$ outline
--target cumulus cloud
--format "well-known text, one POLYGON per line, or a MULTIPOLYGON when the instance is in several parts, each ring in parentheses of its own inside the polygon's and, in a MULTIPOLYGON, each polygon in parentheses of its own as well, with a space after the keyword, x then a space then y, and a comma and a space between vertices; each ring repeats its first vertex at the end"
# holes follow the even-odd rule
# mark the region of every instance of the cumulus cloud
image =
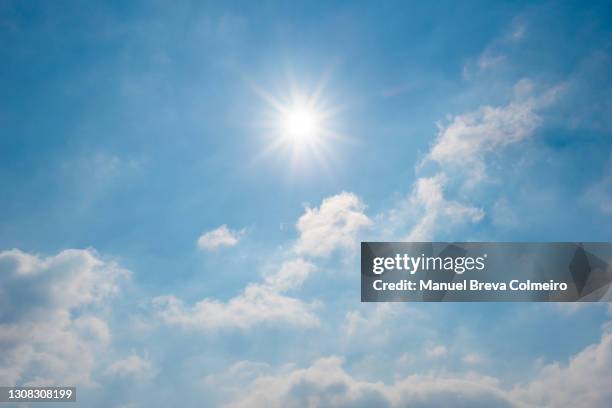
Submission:
MULTIPOLYGON (((529 381, 512 386, 503 386, 499 379, 474 373, 429 373, 406 376, 388 384, 378 381, 374 382, 356 378, 343 368, 343 360, 335 356, 318 359, 307 368, 296 368, 292 366, 285 366, 275 371, 268 367, 242 385, 242 392, 227 406, 237 408, 251 406, 282 407, 389 407, 500 407, 533 408, 537 407, 558 408, 571 406, 581 408, 603 408, 612 405, 612 391, 609 386, 612 381, 612 333, 605 329, 599 342, 589 346, 571 358, 567 364, 554 363, 541 367, 529 381)), ((482 357, 475 353, 469 353, 463 358, 466 364, 477 364, 482 362, 482 357)))
POLYGON ((319 208, 306 208, 305 214, 300 217, 297 223, 297 229, 301 235, 295 245, 295 249, 298 254, 316 257, 328 255, 338 248, 353 249, 357 244, 357 233, 363 228, 371 225, 372 221, 364 214, 365 204, 353 193, 344 192, 337 195, 324 199, 319 208))
POLYGON ((259 377, 246 388, 246 394, 227 406, 236 408, 257 406, 274 407, 430 407, 508 407, 512 406, 507 393, 500 389, 497 380, 489 377, 470 375, 454 378, 448 376, 418 375, 410 376, 389 385, 379 382, 370 382, 358 379, 346 372, 342 366, 343 359, 334 356, 316 360, 310 367, 291 370, 282 370, 278 375, 264 375, 259 377))
POLYGON ((135 354, 133 354, 116 361, 109 366, 106 371, 107 375, 115 376, 121 378, 131 378, 137 381, 143 381, 156 375, 156 370, 155 370, 152 362, 146 357, 141 357, 135 354))
POLYGON ((589 346, 571 358, 567 365, 556 363, 544 366, 536 378, 525 386, 516 388, 513 392, 516 399, 527 403, 531 406, 550 407, 604 408, 612 406, 612 390, 610 386, 612 382, 612 333, 608 330, 603 333, 600 342, 589 346))
POLYGON ((278 291, 283 291, 301 286, 302 284, 315 269, 313 264, 302 259, 299 258, 291 261, 284 262, 277 273, 266 277, 265 281, 266 285, 278 291))
POLYGON ((230 230, 225 224, 215 229, 202 234, 198 239, 197 244, 198 248, 202 250, 215 250, 221 247, 228 246, 233 246, 237 244, 244 233, 244 230, 236 231, 230 230))
POLYGON ((30 254, 15 249, 0 252, 0 383, 7 385, 16 383, 29 384, 92 384, 91 374, 96 364, 95 355, 105 349, 110 339, 110 332, 106 323, 96 312, 110 296, 118 291, 118 279, 130 274, 113 262, 103 260, 92 250, 65 250, 54 256, 42 257, 30 254))
POLYGON ((287 296, 282 293, 288 290, 298 287, 314 269, 314 265, 301 259, 284 262, 277 273, 266 277, 263 283, 249 284, 241 294, 225 302, 212 299, 204 299, 190 307, 185 305, 183 301, 171 295, 156 297, 153 301, 156 317, 164 323, 189 329, 210 330, 233 328, 247 329, 259 324, 268 323, 282 323, 298 326, 312 327, 318 325, 318 319, 313 313, 316 303, 307 304, 298 299, 287 296))
MULTIPOLYGON (((307 208, 296 224, 300 235, 293 249, 300 257, 283 262, 276 273, 264 277, 262 282, 248 284, 241 294, 226 301, 206 298, 191 306, 187 305, 180 299, 172 295, 159 296, 153 299, 154 314, 158 320, 165 324, 191 329, 212 330, 232 328, 247 329, 260 324, 281 323, 305 327, 317 326, 319 321, 314 312, 318 302, 307 303, 284 294, 289 290, 299 288, 315 269, 315 265, 305 260, 301 256, 319 257, 328 255, 337 249, 351 249, 357 246, 357 233, 363 228, 372 224, 371 220, 364 214, 365 206, 357 196, 351 193, 345 192, 324 199, 318 208, 307 208)), ((224 224, 215 230, 208 232, 200 237, 198 244, 200 248, 213 249, 223 245, 235 245, 238 241, 238 234, 229 230, 224 224)))

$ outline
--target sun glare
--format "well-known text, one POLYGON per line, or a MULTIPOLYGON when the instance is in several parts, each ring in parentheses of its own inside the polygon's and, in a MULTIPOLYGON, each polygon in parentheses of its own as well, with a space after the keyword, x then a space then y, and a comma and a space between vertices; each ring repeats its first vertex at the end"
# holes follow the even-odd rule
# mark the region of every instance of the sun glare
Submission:
POLYGON ((295 140, 296 141, 305 141, 317 137, 320 130, 319 115, 313 110, 303 107, 299 107, 288 110, 284 113, 282 130, 285 136, 295 140))
POLYGON ((267 104, 267 109, 263 112, 261 124, 267 142, 262 152, 256 156, 256 160, 276 156, 289 159, 291 171, 304 167, 328 168, 333 163, 337 154, 335 145, 346 138, 333 129, 338 125, 336 115, 339 110, 324 97, 323 81, 310 92, 307 92, 295 86, 289 86, 286 93, 281 96, 271 94, 260 88, 255 88, 267 104))

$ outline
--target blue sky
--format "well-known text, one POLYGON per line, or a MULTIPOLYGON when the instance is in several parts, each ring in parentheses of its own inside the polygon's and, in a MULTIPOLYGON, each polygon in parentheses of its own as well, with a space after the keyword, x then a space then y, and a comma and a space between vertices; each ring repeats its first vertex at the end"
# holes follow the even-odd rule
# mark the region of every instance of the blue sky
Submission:
POLYGON ((606 2, 511 2, 504 3, 344 2, 224 2, 109 2, 94 4, 6 1, 0 7, 0 214, 0 383, 77 384, 81 406, 167 406, 181 393, 185 406, 369 406, 457 406, 458 394, 467 406, 609 406, 612 399, 606 385, 612 381, 612 338, 608 305, 480 304, 359 304, 358 245, 360 240, 609 241, 612 222, 612 18, 606 2), (285 138, 278 129, 297 95, 310 98, 326 132, 305 148, 285 138))

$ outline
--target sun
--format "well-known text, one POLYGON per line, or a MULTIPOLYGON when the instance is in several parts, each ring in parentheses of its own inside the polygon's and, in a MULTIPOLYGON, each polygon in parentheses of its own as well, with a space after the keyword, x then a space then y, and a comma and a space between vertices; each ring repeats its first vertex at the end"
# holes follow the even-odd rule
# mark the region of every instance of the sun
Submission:
POLYGON ((315 139, 320 135, 322 123, 321 122, 321 115, 315 110, 309 107, 297 106, 288 109, 282 113, 281 118, 282 123, 281 130, 284 136, 295 142, 303 142, 315 139))
POLYGON ((267 161, 275 157, 283 161, 288 160, 289 166, 289 174, 295 175, 295 171, 306 171, 310 169, 324 169, 329 170, 337 160, 338 153, 337 144, 348 141, 347 137, 339 132, 338 114, 341 108, 324 94, 324 80, 309 91, 304 87, 299 87, 291 82, 284 90, 277 94, 273 94, 255 85, 254 89, 265 103, 259 113, 260 118, 257 122, 262 139, 263 149, 253 157, 254 161, 260 162, 267 161))

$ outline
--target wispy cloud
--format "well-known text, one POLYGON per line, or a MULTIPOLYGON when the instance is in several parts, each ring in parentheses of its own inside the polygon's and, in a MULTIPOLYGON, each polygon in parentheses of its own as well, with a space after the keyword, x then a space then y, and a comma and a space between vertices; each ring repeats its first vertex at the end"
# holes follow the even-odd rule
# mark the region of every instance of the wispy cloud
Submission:
POLYGON ((408 241, 415 241, 431 239, 437 228, 440 229, 441 225, 454 225, 466 222, 470 222, 474 223, 482 220, 484 216, 484 210, 480 208, 471 206, 455 201, 448 200, 444 196, 444 188, 447 178, 442 172, 432 177, 425 177, 417 179, 411 196, 410 197, 410 202, 419 215, 418 220, 411 230, 407 238, 408 241))
POLYGON ((538 112, 551 104, 556 100, 561 87, 556 87, 539 94, 534 93, 535 84, 526 78, 515 83, 513 97, 509 104, 496 107, 485 105, 472 112, 452 117, 449 123, 445 125, 439 125, 439 132, 435 142, 421 165, 429 161, 437 163, 443 170, 454 171, 461 171, 470 177, 469 183, 474 183, 486 178, 486 159, 487 155, 511 145, 519 143, 533 136, 535 131, 540 125, 542 121, 538 112))

